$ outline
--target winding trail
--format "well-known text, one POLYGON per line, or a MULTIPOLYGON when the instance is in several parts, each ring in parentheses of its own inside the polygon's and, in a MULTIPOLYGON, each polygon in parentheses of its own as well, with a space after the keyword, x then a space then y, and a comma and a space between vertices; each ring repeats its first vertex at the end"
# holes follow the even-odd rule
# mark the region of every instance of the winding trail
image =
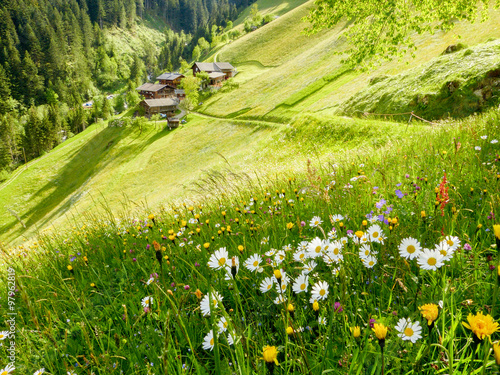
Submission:
POLYGON ((266 121, 260 120, 252 120, 233 118, 220 117, 209 115, 194 111, 189 112, 203 118, 219 120, 223 120, 231 122, 250 124, 261 125, 276 127, 277 126, 283 126, 288 124, 277 122, 266 121))

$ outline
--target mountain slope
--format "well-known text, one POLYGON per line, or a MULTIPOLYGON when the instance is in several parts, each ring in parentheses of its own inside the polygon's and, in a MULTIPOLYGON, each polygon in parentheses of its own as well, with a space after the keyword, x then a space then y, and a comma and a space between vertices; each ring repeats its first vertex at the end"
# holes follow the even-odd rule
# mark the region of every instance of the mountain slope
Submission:
POLYGON ((342 33, 346 25, 339 25, 334 29, 325 31, 307 38, 301 31, 308 25, 301 21, 313 5, 313 1, 309 1, 270 23, 226 46, 220 50, 217 57, 219 61, 229 61, 235 64, 240 72, 238 77, 239 87, 227 94, 218 94, 205 101, 201 110, 206 113, 225 115, 243 112, 245 117, 290 118, 300 113, 320 111, 328 115, 337 114, 340 104, 368 85, 371 77, 385 75, 393 75, 425 63, 438 56, 450 45, 461 43, 472 46, 500 36, 500 10, 492 10, 489 19, 483 23, 458 23, 453 31, 447 33, 441 32, 431 35, 422 35, 415 38, 418 49, 414 59, 407 55, 401 62, 395 61, 385 63, 373 71, 364 73, 346 72, 340 62, 341 57, 333 52, 343 49, 342 33))

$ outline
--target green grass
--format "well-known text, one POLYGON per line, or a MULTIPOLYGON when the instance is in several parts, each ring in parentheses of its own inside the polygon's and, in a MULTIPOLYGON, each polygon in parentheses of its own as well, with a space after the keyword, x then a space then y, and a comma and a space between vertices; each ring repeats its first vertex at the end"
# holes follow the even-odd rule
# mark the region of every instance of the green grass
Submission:
MULTIPOLYGON (((166 123, 149 123, 142 132, 131 127, 119 128, 108 128, 105 123, 95 125, 59 146, 43 158, 31 163, 11 181, 0 186, 0 204, 16 213, 27 228, 25 229, 14 215, 5 211, 0 217, 0 239, 5 242, 19 242, 30 237, 39 230, 52 226, 59 227, 77 220, 90 211, 101 207, 102 197, 116 215, 123 209, 129 210, 138 207, 151 206, 192 196, 193 192, 188 187, 198 180, 207 172, 228 170, 239 173, 251 173, 255 171, 293 171, 301 168, 315 147, 312 141, 321 140, 319 129, 332 129, 333 132, 319 154, 324 154, 346 146, 344 136, 336 131, 345 133, 350 139, 348 147, 356 147, 365 142, 371 142, 369 136, 376 133, 399 137, 403 135, 389 123, 341 120, 318 119, 310 124, 301 121, 288 126, 267 122, 209 118, 200 117, 191 114, 186 125, 173 131, 162 130, 166 123), (310 131, 311 141, 304 143, 293 135, 299 126, 304 135, 310 131), (372 129, 367 133, 359 132, 359 129, 372 129), (351 123, 358 125, 352 127, 345 125, 351 123)), ((425 127, 416 126, 414 131, 425 131, 425 127)))
MULTIPOLYGON (((460 43, 473 47, 492 38, 500 38, 500 10, 492 10, 489 19, 484 23, 459 23, 453 31, 447 33, 439 32, 433 35, 423 35, 414 37, 418 48, 415 58, 407 56, 400 61, 386 62, 373 71, 344 76, 328 85, 322 85, 331 75, 336 75, 345 68, 340 64, 340 56, 333 53, 344 48, 342 34, 345 25, 341 24, 335 29, 324 31, 309 38, 301 32, 308 25, 301 20, 313 5, 311 1, 299 6, 267 25, 234 41, 218 50, 218 61, 229 61, 237 67, 242 66, 239 88, 228 93, 220 93, 205 101, 201 111, 211 115, 224 116, 248 108, 253 109, 245 112, 245 117, 291 118, 298 114, 306 112, 321 112, 327 115, 339 114, 339 105, 368 87, 371 78, 384 75, 393 76, 419 67, 437 57, 450 45, 460 43), (297 105, 284 109, 281 104, 297 101, 297 105), (248 64, 252 64, 250 71, 246 72, 248 64)), ((398 86, 386 88, 394 92, 395 101, 402 99, 397 96, 398 86)), ((423 86, 431 85, 431 81, 422 83, 423 86)))
POLYGON ((349 115, 354 115, 358 112, 385 113, 400 113, 413 111, 426 118, 433 119, 440 118, 444 116, 464 117, 496 105, 500 102, 500 39, 453 53, 438 57, 427 63, 395 76, 388 77, 360 91, 340 106, 340 110, 349 115))
MULTIPOLYGON (((266 0, 259 0, 254 3, 258 5, 258 9, 262 16, 266 15, 271 14, 275 16, 281 16, 285 14, 305 2, 305 0, 292 0, 288 1, 266 0)), ((250 7, 245 9, 233 23, 235 28, 239 26, 241 30, 245 19, 249 16, 250 12, 250 7)))
MULTIPOLYGON (((262 356, 266 344, 278 351, 273 374, 333 374, 382 373, 381 348, 370 326, 370 319, 389 328, 384 344, 385 372, 409 375, 443 373, 479 374, 497 371, 488 337, 483 340, 473 340, 475 334, 460 323, 481 311, 497 322, 500 308, 496 267, 500 260, 494 245, 493 225, 498 223, 498 173, 498 144, 492 141, 500 138, 499 111, 459 121, 444 122, 425 131, 395 123, 379 123, 340 118, 329 124, 313 117, 285 128, 273 141, 313 156, 295 173, 278 173, 253 179, 243 174, 211 173, 189 184, 199 198, 116 218, 109 212, 95 212, 76 222, 73 230, 45 232, 35 243, 4 252, 1 282, 17 291, 9 298, 19 330, 16 339, 18 372, 29 374, 41 368, 52 374, 78 373, 116 374, 270 374, 262 356), (424 270, 415 259, 404 259, 398 249, 404 238, 413 237, 424 247, 432 248, 447 237, 458 249, 443 248, 451 255, 438 270, 424 270), (291 289, 305 267, 313 263, 294 260, 304 240, 312 253, 315 241, 322 240, 333 249, 338 238, 347 239, 341 247, 342 260, 330 263, 325 255, 316 258, 305 292, 295 293, 291 289), (361 240, 374 228, 366 215, 383 216, 376 237, 384 236, 383 242, 365 241, 376 263, 372 268, 365 266, 358 255, 361 247, 349 233, 361 230, 361 240), (260 284, 276 270, 290 278, 281 303, 273 302, 279 297, 276 284, 266 293, 259 291, 260 284), (414 344, 402 340, 396 327, 402 317, 419 323, 423 330, 414 344), (339 150, 315 159, 314 155, 321 139, 325 144, 332 140, 356 143, 359 147, 339 150), (431 331, 418 308, 428 303, 441 304, 431 331), (315 313, 310 300, 313 286, 325 281, 329 288, 315 313), (203 349, 203 342, 211 330, 216 332, 222 318, 227 320, 227 332, 220 332, 211 349, 203 349), (215 291, 224 297, 206 313, 200 300, 215 291), (251 271, 242 263, 256 253, 263 272, 251 271), (231 274, 232 256, 240 261, 233 281, 231 274), (208 264, 229 264, 229 270, 216 270, 208 264), (140 302, 152 296, 150 308, 144 309, 140 302), (360 337, 354 338, 349 328, 360 327, 360 337), (391 126, 399 136, 386 138, 391 126), (278 250, 284 261, 273 265, 278 250), (310 224, 316 216, 323 221, 316 227, 310 224), (330 216, 343 214, 341 221, 330 220, 330 216), (228 331, 235 338, 232 346, 227 340, 228 331), (229 253, 223 257, 215 252, 223 248, 229 253)), ((245 129, 254 134, 245 134, 245 139, 261 137, 254 126, 229 127, 222 122, 213 126, 212 138, 221 130, 230 144, 230 132, 245 129)), ((206 128, 194 117, 186 129, 206 128)), ((495 342, 500 336, 492 328, 484 331, 495 342)), ((0 349, 1 363, 7 363, 5 344, 0 349)), ((165 175, 160 175, 155 182, 164 190, 165 175)), ((265 158, 279 149, 275 144, 265 158)), ((245 158, 248 153, 243 151, 237 158, 245 158)))

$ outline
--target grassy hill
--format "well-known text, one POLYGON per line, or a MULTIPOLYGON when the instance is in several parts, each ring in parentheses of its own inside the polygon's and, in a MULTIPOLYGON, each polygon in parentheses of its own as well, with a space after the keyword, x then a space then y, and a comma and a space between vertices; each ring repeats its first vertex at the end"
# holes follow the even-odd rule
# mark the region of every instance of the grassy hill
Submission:
MULTIPOLYGON (((236 80, 241 86, 227 94, 217 95, 205 101, 201 112, 223 116, 239 114, 245 117, 265 117, 269 119, 289 118, 304 112, 319 112, 329 115, 340 114, 341 104, 360 91, 368 87, 371 78, 378 76, 392 76, 422 65, 441 55, 448 46, 460 43, 471 46, 496 38, 500 38, 500 10, 493 10, 485 23, 459 23, 450 33, 439 32, 432 35, 415 36, 418 49, 415 58, 408 56, 402 60, 385 63, 375 70, 366 73, 346 72, 340 62, 340 57, 332 53, 343 48, 342 33, 346 25, 341 24, 334 29, 323 31, 309 38, 300 32, 308 25, 301 20, 313 6, 312 0, 297 7, 269 24, 262 27, 223 47, 217 54, 218 61, 231 61, 240 71, 236 80)), ((456 65, 461 60, 456 56, 456 65)), ((467 67, 460 67, 465 72, 467 67)), ((390 87, 386 90, 398 89, 390 87)), ((427 86, 425 80, 422 85, 427 86)))
MULTIPOLYGON (((230 91, 222 90, 205 100, 199 115, 193 115, 186 126, 171 132, 164 131, 160 125, 149 124, 142 133, 137 129, 108 128, 105 124, 94 126, 41 158, 23 167, 0 187, 0 241, 20 242, 42 228, 77 221, 96 207, 104 206, 115 214, 194 196, 190 188, 210 171, 225 171, 265 175, 283 171, 291 172, 304 170, 307 159, 314 158, 366 146, 383 147, 389 142, 405 136, 407 131, 426 131, 424 127, 408 128, 388 123, 362 121, 333 116, 348 108, 350 98, 368 92, 370 106, 355 110, 378 110, 372 103, 377 96, 370 91, 385 84, 369 85, 372 77, 396 76, 385 81, 400 85, 396 73, 417 77, 411 85, 418 85, 422 77, 411 73, 428 63, 443 70, 442 61, 449 61, 462 69, 465 76, 468 71, 461 62, 464 52, 438 57, 449 45, 457 42, 459 33, 472 52, 468 57, 472 62, 476 56, 475 44, 500 36, 500 11, 493 11, 489 20, 482 24, 459 24, 454 32, 423 36, 417 39, 418 50, 416 58, 382 64, 376 71, 364 73, 346 70, 340 63, 340 57, 332 52, 343 48, 342 33, 345 25, 310 36, 302 34, 305 24, 301 21, 313 5, 313 1, 282 3, 265 0, 258 5, 264 13, 277 8, 288 11, 272 22, 223 47, 214 57, 221 61, 231 61, 241 72, 233 79, 238 87, 230 91)), ((112 31, 108 34, 121 53, 128 54, 142 51, 140 41, 159 42, 162 38, 153 20, 147 21, 134 32, 127 34, 112 31)), ((490 52, 496 42, 491 42, 486 48, 482 73, 497 61, 490 52)), ((390 87, 385 87, 386 92, 398 93, 390 87)), ((388 105, 379 110, 395 109, 388 105)), ((398 98, 393 98, 388 102, 395 103, 398 98)))
POLYGON ((340 118, 332 121, 322 118, 303 119, 290 125, 237 120, 229 120, 190 115, 188 123, 182 127, 172 131, 165 130, 166 123, 149 123, 144 129, 108 127, 106 123, 90 126, 86 131, 63 143, 46 155, 23 166, 12 178, 0 186, 0 206, 6 210, 0 216, 0 240, 20 242, 42 228, 79 223, 91 210, 109 208, 116 214, 151 207, 199 195, 192 187, 210 172, 228 171, 252 175, 257 171, 261 177, 280 172, 304 171, 308 158, 321 158, 332 152, 369 145, 380 145, 403 138, 407 133, 424 131, 426 126, 415 126, 408 129, 394 127, 391 123, 344 119, 340 118))

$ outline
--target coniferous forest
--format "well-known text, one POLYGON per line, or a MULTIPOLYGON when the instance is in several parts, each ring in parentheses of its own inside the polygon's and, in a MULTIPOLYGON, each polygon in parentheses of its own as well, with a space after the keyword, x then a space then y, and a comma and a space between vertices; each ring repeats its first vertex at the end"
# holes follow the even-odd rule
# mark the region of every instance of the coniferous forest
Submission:
POLYGON ((190 61, 199 38, 210 43, 214 35, 213 27, 226 26, 227 21, 236 18, 239 10, 249 5, 251 0, 24 0, 5 0, 0 6, 0 180, 5 178, 12 169, 50 150, 67 137, 84 130, 87 125, 98 118, 105 118, 111 114, 113 104, 105 96, 95 102, 92 111, 84 110, 82 103, 114 90, 120 85, 126 85, 130 102, 137 100, 135 89, 137 84, 163 70, 176 70, 184 59, 190 61), (146 47, 144 56, 120 56, 106 37, 106 28, 117 28, 133 31, 141 20, 148 15, 165 23, 164 38, 158 51, 146 47))

